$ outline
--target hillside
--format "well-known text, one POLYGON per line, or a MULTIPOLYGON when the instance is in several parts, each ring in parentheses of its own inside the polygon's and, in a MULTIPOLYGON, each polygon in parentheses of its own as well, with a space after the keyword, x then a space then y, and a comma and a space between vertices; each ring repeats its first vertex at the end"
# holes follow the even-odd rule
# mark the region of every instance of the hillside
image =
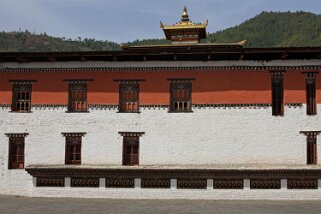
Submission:
POLYGON ((0 52, 21 51, 27 52, 44 51, 99 51, 106 50, 104 51, 113 50, 120 50, 120 46, 116 43, 107 41, 99 41, 94 39, 72 40, 71 39, 67 40, 63 38, 58 38, 50 36, 43 34, 38 35, 32 34, 28 31, 23 32, 10 32, 8 33, 4 32, 0 32, 0 52))
MULTIPOLYGON (((237 26, 213 33, 209 34, 208 39, 202 42, 237 42, 245 39, 248 41, 245 47, 282 47, 315 46, 321 46, 321 15, 317 15, 312 13, 302 12, 264 12, 249 20, 237 26)), ((93 39, 88 39, 68 40, 61 38, 52 37, 45 34, 35 35, 27 31, 25 32, 0 32, 0 52, 19 51, 89 51, 112 50, 120 50, 119 44, 108 41, 100 41, 93 39)), ((169 41, 162 39, 145 39, 126 43, 126 45, 169 44, 169 41)))
POLYGON ((316 15, 311 13, 301 12, 292 13, 288 12, 283 13, 271 12, 265 12, 237 26, 221 31, 209 35, 208 40, 210 42, 231 42, 240 41, 244 39, 248 40, 247 47, 271 47, 316 46, 321 46, 321 15, 316 15))

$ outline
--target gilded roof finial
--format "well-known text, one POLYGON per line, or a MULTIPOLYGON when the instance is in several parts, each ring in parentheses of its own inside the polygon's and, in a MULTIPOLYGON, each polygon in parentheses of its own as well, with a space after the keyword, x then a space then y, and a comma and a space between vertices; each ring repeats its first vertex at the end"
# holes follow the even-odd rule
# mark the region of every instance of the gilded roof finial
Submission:
POLYGON ((183 22, 189 22, 189 15, 188 15, 186 6, 184 6, 184 8, 181 20, 183 22))

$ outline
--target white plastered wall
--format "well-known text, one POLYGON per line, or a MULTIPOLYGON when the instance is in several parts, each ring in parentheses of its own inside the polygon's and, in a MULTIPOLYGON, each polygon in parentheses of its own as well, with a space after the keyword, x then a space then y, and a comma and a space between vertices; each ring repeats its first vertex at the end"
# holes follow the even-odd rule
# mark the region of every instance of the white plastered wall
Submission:
MULTIPOLYGON (((149 108, 142 108, 140 114, 119 113, 115 110, 104 110, 90 109, 90 113, 66 113, 66 108, 38 108, 32 109, 32 113, 11 113, 9 108, 0 108, 1 125, 0 130, 0 194, 9 194, 30 195, 32 191, 32 177, 23 170, 8 170, 8 138, 4 133, 30 133, 25 139, 25 166, 36 165, 64 165, 65 159, 65 139, 61 132, 87 132, 82 141, 82 165, 117 166, 121 167, 122 159, 122 137, 117 132, 121 131, 136 132, 146 132, 140 139, 140 166, 201 167, 219 167, 223 168, 236 167, 251 167, 268 168, 274 166, 306 168, 306 137, 299 131, 321 130, 321 121, 319 115, 307 116, 305 105, 301 107, 285 107, 285 115, 281 117, 271 116, 271 107, 199 108, 194 108, 192 113, 168 113, 168 109, 149 108)), ((318 154, 321 154, 320 137, 318 137, 318 154)), ((318 105, 318 112, 321 112, 321 105, 318 105)))

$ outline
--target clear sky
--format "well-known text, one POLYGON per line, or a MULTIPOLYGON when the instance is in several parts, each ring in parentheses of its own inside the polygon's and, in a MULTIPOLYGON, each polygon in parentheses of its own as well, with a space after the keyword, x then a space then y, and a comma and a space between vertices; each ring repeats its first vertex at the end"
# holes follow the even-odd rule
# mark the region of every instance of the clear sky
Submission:
POLYGON ((165 24, 173 24, 180 19, 184 5, 187 6, 191 21, 197 22, 203 22, 208 18, 209 24, 207 28, 207 32, 213 32, 237 25, 248 19, 253 17, 263 11, 306 11, 321 14, 321 0, 0 0, 0 31, 18 31, 20 27, 23 30, 27 29, 37 33, 45 32, 49 35, 70 38, 93 38, 101 40, 106 40, 118 42, 123 42, 147 38, 162 38, 164 37, 159 25, 160 20, 165 24))

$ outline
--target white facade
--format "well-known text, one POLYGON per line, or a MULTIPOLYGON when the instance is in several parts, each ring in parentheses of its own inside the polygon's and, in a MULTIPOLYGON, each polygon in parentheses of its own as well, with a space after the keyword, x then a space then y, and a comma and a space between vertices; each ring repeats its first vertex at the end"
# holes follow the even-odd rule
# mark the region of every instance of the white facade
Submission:
MULTIPOLYGON (((284 116, 272 116, 271 107, 193 107, 193 113, 169 113, 167 108, 151 108, 143 107, 140 114, 117 113, 117 109, 102 109, 90 108, 88 113, 66 113, 66 107, 41 107, 33 108, 31 113, 11 113, 9 107, 0 107, 0 194, 12 194, 32 196, 78 197, 139 198, 173 198, 246 199, 252 198, 259 199, 311 199, 321 198, 321 190, 290 190, 190 190, 120 189, 65 188, 35 187, 32 178, 25 170, 17 169, 8 170, 8 144, 9 140, 5 133, 29 133, 25 138, 25 167, 36 166, 63 166, 65 162, 65 137, 60 133, 69 132, 87 132, 82 139, 82 167, 95 167, 126 168, 122 163, 123 137, 117 132, 146 132, 140 139, 139 158, 140 165, 136 168, 205 168, 254 169, 321 169, 320 164, 312 166, 306 165, 307 156, 306 151, 307 142, 305 136, 299 131, 315 131, 321 129, 321 120, 319 115, 311 116, 306 115, 306 108, 304 104, 296 107, 286 105, 284 116)), ((321 154, 321 145, 316 153, 321 154)), ((318 112, 321 112, 321 105, 318 105, 318 112)), ((316 142, 320 146, 320 136, 316 142)))

